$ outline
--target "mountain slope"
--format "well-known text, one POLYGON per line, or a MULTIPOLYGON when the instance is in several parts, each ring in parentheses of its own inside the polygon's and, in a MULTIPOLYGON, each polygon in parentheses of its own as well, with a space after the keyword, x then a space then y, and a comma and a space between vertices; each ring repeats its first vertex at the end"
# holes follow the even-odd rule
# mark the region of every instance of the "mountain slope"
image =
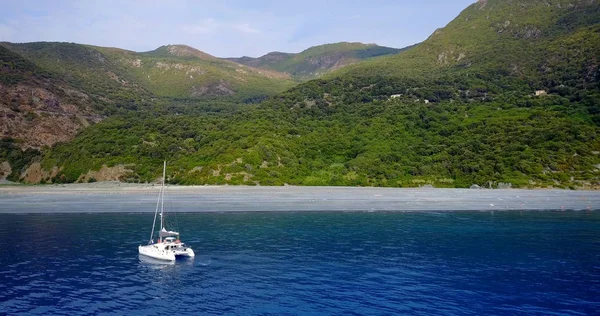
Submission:
POLYGON ((430 38, 417 47, 397 55, 363 63, 343 69, 330 76, 378 76, 430 78, 441 77, 449 75, 453 77, 478 75, 493 83, 494 88, 502 89, 503 84, 495 79, 510 80, 524 84, 521 89, 552 89, 562 85, 583 88, 597 80, 599 38, 598 33, 599 26, 600 6, 597 0, 534 0, 530 1, 510 0, 481 0, 466 9, 454 20, 445 27, 436 31, 430 38))
POLYGON ((28 147, 39 148, 43 146, 50 146, 57 142, 69 140, 81 129, 102 119, 94 107, 94 102, 89 95, 71 86, 65 82, 4 47, 0 46, 0 119, 0 137, 8 137, 20 140, 22 147, 28 147))
POLYGON ((403 50, 380 46, 373 44, 352 43, 342 42, 343 43, 327 44, 313 47, 296 54, 276 52, 272 52, 258 58, 245 57, 237 58, 228 58, 228 60, 258 68, 270 69, 290 74, 298 78, 303 79, 314 78, 331 71, 359 61, 380 56, 395 54, 403 50))
POLYGON ((256 69, 229 61, 220 59, 190 47, 182 45, 167 45, 150 52, 138 53, 102 48, 96 48, 116 61, 132 75, 136 78, 139 83, 158 96, 171 97, 205 97, 234 96, 239 99, 252 98, 258 96, 271 95, 282 91, 294 85, 287 75, 273 71, 256 69))
POLYGON ((108 120, 86 131, 71 144, 59 145, 44 161, 46 167, 65 166, 56 181, 85 181, 89 168, 98 169, 103 165, 130 164, 131 171, 124 179, 147 181, 155 177, 146 166, 160 164, 160 157, 169 157, 174 168, 168 178, 175 183, 341 185, 412 186, 427 184, 450 187, 499 186, 510 182, 513 186, 592 188, 599 185, 600 154, 597 68, 590 68, 597 59, 597 26, 589 16, 597 7, 589 1, 564 10, 564 2, 489 1, 472 5, 445 28, 417 47, 397 55, 349 66, 321 79, 307 82, 253 107, 222 115, 142 117, 108 120), (510 16, 514 30, 496 29, 506 16, 510 16), (550 95, 535 98, 534 90, 545 88, 550 95), (547 3, 562 8, 550 15, 547 3), (546 71, 543 61, 550 61, 555 71, 546 71))
MULTIPOLYGON (((184 106, 199 111, 217 109, 222 110, 232 106, 233 102, 255 102, 295 84, 286 75, 264 70, 259 70, 227 61, 223 61, 188 47, 178 46, 167 46, 150 53, 139 53, 113 48, 96 47, 70 43, 37 43, 15 44, 3 42, 0 46, 0 151, 0 181, 8 176, 10 180, 18 180, 27 164, 36 158, 35 151, 60 142, 69 142, 82 130, 108 116, 121 115, 129 111, 139 111, 153 107, 169 109, 184 106), (206 101, 199 105, 198 100, 206 101)), ((41 181, 41 174, 51 175, 56 173, 38 171, 28 181, 41 181)))
POLYGON ((136 83, 134 79, 121 67, 98 51, 85 45, 70 43, 42 42, 19 44, 8 43, 4 42, 0 44, 20 55, 34 64, 40 69, 53 74, 54 77, 64 81, 76 88, 87 93, 97 101, 98 110, 107 115, 115 112, 119 108, 126 107, 132 107, 134 103, 149 99, 152 94, 136 83))
POLYGON ((472 5, 447 26, 416 47, 393 56, 373 59, 345 67, 319 79, 306 82, 256 105, 241 107, 225 113, 192 113, 189 108, 157 112, 153 109, 112 117, 83 131, 70 143, 58 145, 45 154, 40 166, 47 170, 61 170, 43 180, 55 182, 92 181, 102 168, 121 170, 119 178, 126 181, 153 181, 163 159, 171 161, 168 182, 190 184, 331 185, 398 186, 412 187, 428 184, 446 187, 468 187, 474 184, 487 187, 533 187, 600 188, 600 97, 598 59, 598 1, 563 1, 487 0, 472 5))
POLYGON ((18 181, 22 170, 39 157, 39 149, 53 145, 58 142, 68 142, 80 131, 92 124, 99 122, 102 118, 98 111, 94 100, 87 94, 63 81, 54 74, 44 70, 17 54, 0 45, 0 181, 7 178, 13 181, 18 181))
POLYGON ((286 75, 271 71, 254 69, 250 67, 219 59, 189 47, 180 45, 165 46, 151 52, 139 53, 120 49, 90 46, 70 43, 50 43, 43 42, 21 44, 1 43, 6 47, 20 54, 42 68, 62 76, 71 84, 111 102, 119 103, 118 106, 143 103, 154 97, 187 98, 232 97, 243 99, 274 94, 290 87, 294 84, 286 75))

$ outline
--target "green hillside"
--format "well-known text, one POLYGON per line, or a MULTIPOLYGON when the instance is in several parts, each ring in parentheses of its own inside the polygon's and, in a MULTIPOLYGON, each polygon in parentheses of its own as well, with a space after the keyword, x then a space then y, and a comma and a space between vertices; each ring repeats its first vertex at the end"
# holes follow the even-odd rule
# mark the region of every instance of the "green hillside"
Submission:
MULTIPOLYGON (((446 27, 437 31, 422 44, 396 55, 368 60, 342 68, 319 79, 300 84, 261 103, 242 106, 235 104, 225 105, 216 100, 199 103, 192 99, 162 100, 155 106, 113 116, 81 132, 72 142, 60 144, 43 154, 42 166, 46 171, 58 166, 60 171, 41 180, 47 182, 95 181, 95 174, 88 171, 114 166, 127 169, 118 176, 123 181, 155 181, 163 159, 169 160, 168 182, 186 184, 335 185, 411 187, 429 184, 439 187, 501 186, 527 187, 600 188, 600 79, 599 54, 600 14, 598 1, 563 1, 487 0, 474 3, 446 27)), ((134 56, 145 62, 171 62, 168 48, 134 56)), ((175 57, 177 63, 198 59, 211 62, 211 58, 186 48, 175 57)))
POLYGON ((98 104, 86 94, 62 80, 58 75, 43 69, 16 53, 0 45, 0 163, 7 162, 12 167, 8 170, 0 170, 0 180, 7 178, 14 181, 19 181, 20 171, 33 161, 38 158, 40 147, 49 146, 57 142, 73 138, 78 131, 101 119, 96 110, 98 104))
POLYGON ((96 48, 117 62, 143 86, 157 96, 163 97, 194 98, 229 97, 236 100, 251 99, 255 97, 262 97, 275 94, 293 86, 294 82, 284 74, 273 71, 255 69, 251 67, 220 59, 190 47, 182 45, 167 45, 150 52, 137 53, 114 49, 96 48))
POLYGON ((600 40, 598 36, 600 5, 597 1, 574 1, 556 0, 551 1, 481 0, 466 9, 459 16, 445 27, 436 31, 421 45, 400 54, 350 66, 330 75, 329 77, 348 76, 378 77, 382 76, 423 79, 449 78, 453 81, 472 82, 487 85, 488 90, 511 90, 552 89, 564 86, 586 89, 588 83, 597 82, 597 59, 600 40))
POLYGON ((9 85, 16 84, 27 80, 38 75, 41 77, 51 75, 47 73, 42 73, 40 69, 34 64, 21 56, 2 46, 0 46, 0 61, 1 65, 0 70, 0 79, 2 84, 9 85))
POLYGON ((45 71, 52 74, 55 78, 63 80, 72 86, 89 94, 94 99, 99 111, 105 114, 115 113, 116 108, 125 107, 133 107, 135 103, 141 103, 152 95, 141 86, 137 85, 132 77, 117 64, 96 50, 81 44, 67 43, 43 42, 15 44, 5 42, 0 44, 19 54, 45 71))
POLYGON ((290 74, 295 77, 303 80, 318 77, 328 72, 359 61, 380 56, 396 54, 403 50, 370 44, 340 42, 342 43, 328 44, 313 47, 296 54, 276 52, 270 53, 258 58, 245 57, 239 58, 228 58, 230 60, 253 67, 269 69, 290 74))
POLYGON ((508 106, 502 101, 485 104, 462 104, 440 103, 428 106, 392 101, 363 102, 358 101, 344 106, 318 104, 308 107, 292 106, 291 110, 286 106, 274 109, 274 101, 240 111, 199 115, 134 116, 109 119, 83 132, 74 142, 56 147, 45 159, 46 167, 65 165, 61 181, 75 181, 90 168, 98 170, 102 165, 131 164, 132 173, 125 178, 134 181, 153 181, 162 159, 167 158, 171 166, 170 181, 174 183, 194 184, 243 184, 280 185, 285 183, 303 185, 343 185, 416 186, 429 183, 439 186, 465 187, 475 183, 485 186, 489 181, 511 183, 517 187, 538 186, 580 187, 598 180, 594 165, 600 163, 596 153, 600 148, 597 138, 598 128, 590 122, 587 114, 554 105, 553 99, 523 106, 508 106))
POLYGON ((6 47, 20 54, 41 68, 58 75, 71 84, 94 95, 113 102, 131 104, 143 103, 154 97, 183 98, 201 98, 226 97, 236 100, 242 100, 268 96, 285 90, 295 84, 285 75, 272 71, 256 69, 216 58, 187 46, 177 45, 164 46, 152 52, 138 53, 121 49, 89 46, 71 43, 38 42, 21 44, 1 43, 6 47))
MULTIPOLYGON (((139 111, 168 110, 175 102, 192 108, 192 112, 202 111, 206 108, 227 108, 239 103, 254 103, 294 85, 288 76, 264 70, 256 70, 249 67, 218 59, 186 46, 165 46, 149 53, 139 53, 113 48, 96 47, 70 43, 37 43, 15 44, 3 42, 0 46, 0 119, 0 164, 7 162, 12 167, 8 175, 10 180, 19 180, 29 163, 36 160, 34 152, 57 143, 70 141, 82 130, 110 116, 139 111), (198 103, 210 101, 210 107, 198 103)), ((5 171, 0 170, 0 181, 6 176, 5 171)))

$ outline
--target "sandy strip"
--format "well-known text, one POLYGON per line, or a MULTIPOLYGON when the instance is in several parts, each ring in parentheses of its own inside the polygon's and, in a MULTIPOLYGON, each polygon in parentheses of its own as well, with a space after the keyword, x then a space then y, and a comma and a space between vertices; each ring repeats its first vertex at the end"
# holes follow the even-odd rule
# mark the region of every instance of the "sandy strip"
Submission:
MULTIPOLYGON (((541 190, 487 190, 420 188, 410 189, 396 188, 346 187, 306 187, 288 186, 278 187, 226 186, 168 186, 166 202, 172 211, 181 212, 272 211, 480 211, 503 210, 593 210, 600 209, 600 191, 541 190)), ((111 183, 102 183, 32 186, 0 186, 0 213, 43 213, 66 212, 153 212, 159 189, 158 185, 111 183)))

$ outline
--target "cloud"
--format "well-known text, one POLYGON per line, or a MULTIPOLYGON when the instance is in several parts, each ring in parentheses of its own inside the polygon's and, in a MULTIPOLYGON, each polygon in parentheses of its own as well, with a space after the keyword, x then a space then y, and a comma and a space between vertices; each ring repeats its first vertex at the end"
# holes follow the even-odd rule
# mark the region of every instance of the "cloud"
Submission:
POLYGON ((198 24, 191 24, 183 25, 181 28, 182 31, 188 34, 194 35, 207 34, 224 33, 229 30, 233 30, 240 33, 247 34, 257 34, 262 33, 256 28, 247 23, 220 23, 211 18, 205 20, 198 24))
POLYGON ((202 23, 194 25, 185 25, 182 27, 182 31, 186 33, 194 35, 201 34, 210 34, 215 32, 219 27, 219 26, 215 21, 214 19, 210 18, 209 19, 205 19, 202 23))
POLYGON ((244 23, 240 24, 236 24, 232 25, 232 28, 242 33, 249 34, 257 34, 261 33, 258 29, 254 28, 248 24, 247 23, 244 23))

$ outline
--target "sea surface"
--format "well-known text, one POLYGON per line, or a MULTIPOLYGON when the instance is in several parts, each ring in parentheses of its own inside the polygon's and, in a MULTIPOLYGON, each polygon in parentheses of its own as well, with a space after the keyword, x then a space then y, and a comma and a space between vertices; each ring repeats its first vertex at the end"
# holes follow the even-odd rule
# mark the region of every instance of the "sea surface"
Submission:
POLYGON ((182 233, 182 240, 192 246, 198 256, 171 264, 163 264, 138 257, 137 247, 150 239, 153 213, 0 214, 0 314, 53 315, 101 314, 204 315, 486 315, 490 314, 587 315, 600 314, 600 211, 586 211, 336 212, 220 212, 189 213, 182 210, 167 217, 167 222, 182 233))

